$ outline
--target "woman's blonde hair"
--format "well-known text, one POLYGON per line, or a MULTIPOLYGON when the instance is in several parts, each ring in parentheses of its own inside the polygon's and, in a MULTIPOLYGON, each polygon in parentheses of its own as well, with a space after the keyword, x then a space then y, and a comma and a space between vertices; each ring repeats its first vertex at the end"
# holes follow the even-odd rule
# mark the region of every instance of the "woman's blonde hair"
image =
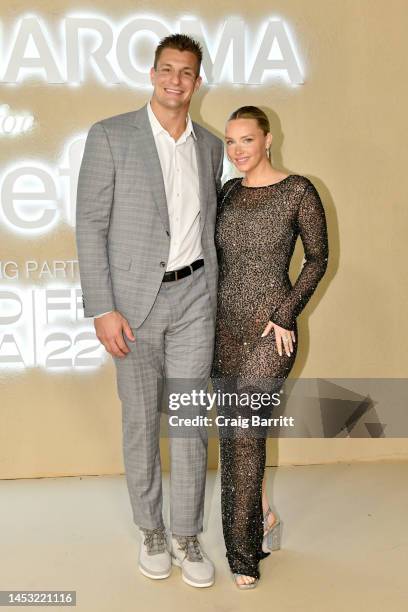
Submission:
POLYGON ((239 119, 255 119, 257 122, 259 128, 263 131, 264 135, 268 134, 270 131, 270 125, 269 120, 266 114, 259 108, 255 106, 244 106, 239 108, 232 113, 228 119, 228 121, 239 119))

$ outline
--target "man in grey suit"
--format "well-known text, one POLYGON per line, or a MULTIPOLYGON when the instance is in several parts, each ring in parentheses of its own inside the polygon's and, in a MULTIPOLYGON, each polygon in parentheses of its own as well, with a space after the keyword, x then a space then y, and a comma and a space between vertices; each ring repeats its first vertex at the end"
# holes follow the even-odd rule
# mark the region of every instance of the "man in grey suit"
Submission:
POLYGON ((85 317, 93 317, 97 336, 114 359, 117 372, 117 390, 122 403, 123 446, 127 483, 135 522, 141 530, 139 569, 146 576, 157 579, 169 576, 172 563, 181 566, 183 580, 192 586, 205 587, 214 583, 214 568, 196 535, 202 532, 205 482, 207 463, 207 431, 198 425, 189 435, 169 435, 171 465, 170 524, 171 540, 168 545, 162 514, 162 487, 159 442, 160 409, 164 380, 183 381, 183 391, 193 381, 208 382, 213 355, 218 267, 214 241, 217 191, 220 187, 223 161, 223 145, 220 139, 192 121, 188 113, 191 97, 201 84, 200 71, 202 52, 199 44, 186 35, 176 34, 162 40, 156 50, 151 79, 154 89, 150 102, 141 109, 99 121, 89 131, 79 176, 77 200, 77 244, 85 317))

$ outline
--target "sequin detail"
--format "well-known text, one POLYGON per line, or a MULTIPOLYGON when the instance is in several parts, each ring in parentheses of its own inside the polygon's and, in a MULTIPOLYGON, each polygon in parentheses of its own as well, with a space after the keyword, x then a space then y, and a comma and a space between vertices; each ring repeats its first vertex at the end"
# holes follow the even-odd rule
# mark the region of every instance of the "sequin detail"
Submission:
MULTIPOLYGON (((298 346, 296 318, 306 305, 327 268, 328 254, 327 230, 324 209, 317 191, 310 180, 300 175, 290 175, 281 181, 265 187, 244 187, 240 179, 233 179, 224 185, 219 196, 215 238, 219 267, 219 277, 215 348, 212 375, 214 390, 223 391, 235 380, 237 392, 246 388, 266 390, 265 385, 275 392, 290 372, 294 363, 298 346), (260 337, 269 320, 296 333, 296 341, 292 355, 278 355, 273 330, 267 337, 260 337), (305 251, 304 265, 293 287, 288 275, 290 261, 299 234, 305 251)), ((222 521, 228 561, 232 572, 259 578, 259 560, 268 555, 262 551, 263 526, 262 499, 262 485, 265 463, 265 437, 257 437, 237 428, 232 435, 220 436, 222 521)), ((230 406, 231 417, 243 414, 243 410, 230 406)))

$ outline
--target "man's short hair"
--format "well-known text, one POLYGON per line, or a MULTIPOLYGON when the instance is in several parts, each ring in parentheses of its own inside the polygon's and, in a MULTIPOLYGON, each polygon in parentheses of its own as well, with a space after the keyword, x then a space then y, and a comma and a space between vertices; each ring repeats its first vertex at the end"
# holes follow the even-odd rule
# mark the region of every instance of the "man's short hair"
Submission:
POLYGON ((196 56, 198 65, 197 74, 199 77, 202 59, 202 48, 199 42, 185 34, 172 34, 162 39, 159 43, 155 51, 154 63, 154 67, 156 70, 158 61, 163 50, 167 48, 175 49, 179 51, 188 51, 192 53, 196 56))

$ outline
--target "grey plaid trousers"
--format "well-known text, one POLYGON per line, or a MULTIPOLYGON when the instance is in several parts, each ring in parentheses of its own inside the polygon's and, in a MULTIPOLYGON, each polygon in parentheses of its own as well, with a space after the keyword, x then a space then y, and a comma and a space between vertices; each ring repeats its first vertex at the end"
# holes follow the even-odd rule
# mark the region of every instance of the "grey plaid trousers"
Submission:
MULTIPOLYGON (((184 391, 188 382, 199 379, 206 383, 209 379, 213 357, 215 321, 203 266, 190 275, 177 281, 162 283, 152 309, 140 327, 132 329, 137 341, 125 340, 130 351, 124 358, 114 357, 117 373, 117 387, 122 406, 123 450, 127 482, 135 523, 141 527, 151 529, 163 526, 162 507, 162 483, 159 444, 162 379, 170 380, 172 385, 181 378, 184 391)), ((171 476, 170 483, 170 530, 178 535, 195 535, 203 530, 203 514, 207 458, 207 432, 205 427, 196 427, 193 435, 169 435, 171 476)))

